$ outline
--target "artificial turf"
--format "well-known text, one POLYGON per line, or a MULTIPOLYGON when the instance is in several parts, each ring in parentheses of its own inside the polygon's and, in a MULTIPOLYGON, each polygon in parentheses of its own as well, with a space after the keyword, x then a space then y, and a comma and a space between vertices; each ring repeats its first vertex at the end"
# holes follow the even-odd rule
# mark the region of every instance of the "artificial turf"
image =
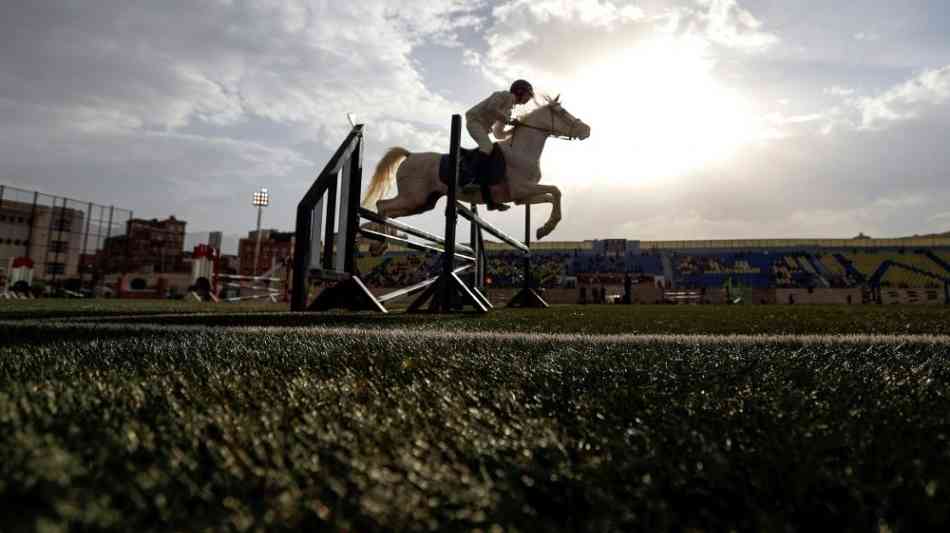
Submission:
POLYGON ((927 530, 950 522, 950 363, 945 339, 850 342, 713 338, 700 335, 639 342, 457 334, 467 331, 729 333, 764 332, 741 321, 771 324, 763 312, 799 323, 772 327, 769 333, 943 333, 945 309, 763 308, 731 323, 707 308, 569 307, 539 312, 503 311, 487 316, 319 316, 272 313, 112 318, 88 309, 71 320, 14 319, 6 313, 0 329, 0 530, 294 530, 299 529, 683 531, 927 530), (358 334, 331 329, 343 325, 359 326, 358 334))

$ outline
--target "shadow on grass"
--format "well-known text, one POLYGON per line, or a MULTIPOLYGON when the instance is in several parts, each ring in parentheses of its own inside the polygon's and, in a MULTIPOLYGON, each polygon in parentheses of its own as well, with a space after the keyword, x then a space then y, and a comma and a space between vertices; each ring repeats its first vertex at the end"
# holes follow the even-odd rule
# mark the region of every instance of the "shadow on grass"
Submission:
POLYGON ((46 346, 66 341, 92 341, 134 339, 143 340, 165 337, 172 332, 160 329, 164 326, 172 327, 185 326, 195 327, 199 331, 205 328, 212 332, 217 328, 288 328, 331 327, 373 329, 393 329, 411 327, 415 329, 445 329, 450 325, 438 319, 443 318, 458 326, 468 323, 467 329, 475 329, 475 323, 482 315, 471 313, 451 315, 407 315, 349 314, 331 315, 307 313, 240 314, 226 315, 188 315, 164 316, 153 313, 137 316, 119 315, 76 318, 74 314, 64 321, 36 320, 18 321, 14 324, 0 324, 0 337, 9 339, 10 345, 46 346))
POLYGON ((366 313, 350 314, 284 313, 269 314, 200 315, 164 316, 145 316, 111 321, 115 323, 144 323, 158 325, 183 325, 217 327, 343 327, 384 328, 414 326, 437 325, 447 322, 476 322, 484 319, 484 315, 473 313, 464 313, 448 315, 426 314, 390 314, 386 315, 366 313))

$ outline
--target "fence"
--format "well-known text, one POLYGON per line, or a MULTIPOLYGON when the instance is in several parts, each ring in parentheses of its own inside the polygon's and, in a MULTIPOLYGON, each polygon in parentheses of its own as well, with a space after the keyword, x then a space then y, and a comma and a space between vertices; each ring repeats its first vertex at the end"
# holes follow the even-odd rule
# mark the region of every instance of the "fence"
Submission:
POLYGON ((27 258, 33 263, 33 280, 36 285, 59 286, 75 289, 92 288, 100 284, 104 270, 102 251, 110 240, 125 235, 127 224, 134 214, 129 210, 23 189, 0 183, 0 293, 5 289, 10 266, 14 258, 27 258))

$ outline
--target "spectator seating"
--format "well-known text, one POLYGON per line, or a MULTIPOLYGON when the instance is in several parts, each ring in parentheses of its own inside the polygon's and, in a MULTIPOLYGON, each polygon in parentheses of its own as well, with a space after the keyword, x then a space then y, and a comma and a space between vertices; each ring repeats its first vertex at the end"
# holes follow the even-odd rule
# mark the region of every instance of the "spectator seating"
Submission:
MULTIPOLYGON (((519 253, 504 251, 506 252, 489 252, 486 268, 486 284, 495 287, 517 287, 521 285, 523 276, 523 256, 519 253)), ((561 286, 573 254, 562 252, 540 252, 532 254, 532 274, 535 280, 541 287, 552 288, 561 286)))
MULTIPOLYGON (((807 251, 779 252, 722 252, 718 253, 654 252, 640 254, 606 255, 587 250, 544 250, 534 253, 532 267, 534 278, 543 288, 567 287, 568 280, 576 275, 604 273, 664 275, 664 256, 668 257, 673 267, 673 285, 684 288, 721 287, 728 283, 754 288, 823 286, 818 277, 826 279, 831 287, 852 287, 868 281, 887 260, 907 265, 942 278, 950 276, 937 262, 922 253, 907 251, 864 251, 852 249, 811 254, 807 251)), ((381 258, 360 255, 357 259, 359 268, 370 285, 382 287, 406 286, 424 279, 439 271, 440 255, 409 251, 395 251, 381 258)), ((523 282, 523 257, 514 251, 488 250, 486 281, 491 287, 517 287, 523 282)), ((880 281, 882 286, 900 288, 930 288, 940 286, 940 281, 906 268, 891 267, 880 281)), ((950 252, 940 251, 934 254, 950 263, 950 252)))
POLYGON ((866 252, 860 251, 842 254, 846 258, 852 261, 853 266, 864 275, 869 277, 875 273, 884 261, 889 260, 915 267, 921 270, 939 275, 938 266, 929 258, 922 254, 910 252, 901 253, 897 252, 866 252))
POLYGON ((364 274, 363 279, 368 285, 378 287, 400 287, 415 284, 432 276, 438 269, 440 255, 433 253, 399 252, 385 255, 371 270, 360 270, 364 274))
POLYGON ((880 283, 881 287, 900 288, 942 288, 943 285, 936 280, 928 276, 906 269, 893 266, 887 270, 880 283))

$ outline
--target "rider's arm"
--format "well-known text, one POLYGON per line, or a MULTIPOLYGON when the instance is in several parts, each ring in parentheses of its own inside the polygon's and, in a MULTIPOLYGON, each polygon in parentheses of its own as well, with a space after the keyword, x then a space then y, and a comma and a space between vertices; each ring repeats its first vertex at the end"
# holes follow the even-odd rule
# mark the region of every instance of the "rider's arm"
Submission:
POLYGON ((514 124, 511 116, 514 103, 513 98, 510 93, 496 93, 499 97, 497 101, 497 113, 500 119, 493 123, 492 130, 493 136, 500 141, 511 137, 514 128, 505 130, 505 126, 514 124))
POLYGON ((469 109, 465 113, 466 121, 470 121, 478 119, 482 113, 482 110, 486 104, 488 98, 476 104, 469 109))
POLYGON ((466 117, 476 118, 482 123, 489 124, 495 119, 504 115, 504 109, 507 104, 506 92, 500 91, 493 93, 483 100, 476 104, 466 112, 466 117))
POLYGON ((510 137, 514 128, 505 130, 506 123, 501 121, 496 121, 492 127, 492 134, 496 140, 501 141, 506 139, 510 137))

